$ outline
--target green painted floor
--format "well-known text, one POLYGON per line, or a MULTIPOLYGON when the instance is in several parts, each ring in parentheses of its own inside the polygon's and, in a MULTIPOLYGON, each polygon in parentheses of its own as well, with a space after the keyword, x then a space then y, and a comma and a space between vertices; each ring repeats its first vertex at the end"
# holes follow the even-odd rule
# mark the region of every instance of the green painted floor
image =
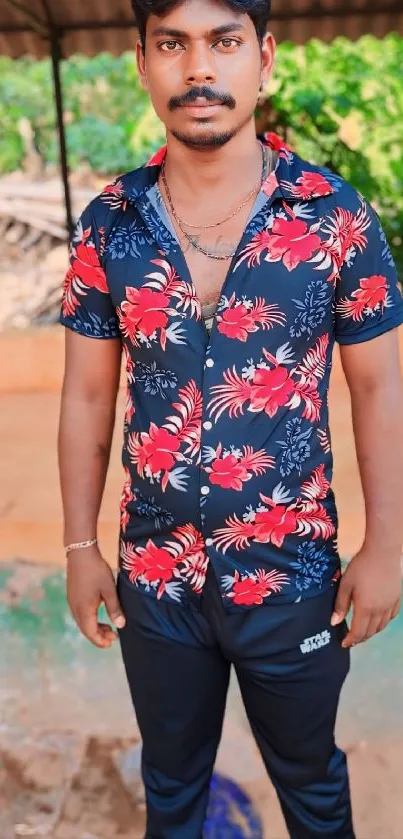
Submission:
MULTIPOLYGON (((118 644, 110 651, 99 651, 80 635, 70 614, 65 600, 65 580, 60 570, 21 562, 0 565, 0 623, 2 638, 2 655, 0 661, 0 719, 2 723, 66 728, 129 737, 133 732, 134 720, 118 644)), ((376 736, 387 736, 403 732, 403 614, 385 632, 353 651, 351 672, 344 690, 339 719, 342 740, 349 742, 376 736)), ((246 725, 236 684, 231 689, 228 705, 229 712, 246 725)))

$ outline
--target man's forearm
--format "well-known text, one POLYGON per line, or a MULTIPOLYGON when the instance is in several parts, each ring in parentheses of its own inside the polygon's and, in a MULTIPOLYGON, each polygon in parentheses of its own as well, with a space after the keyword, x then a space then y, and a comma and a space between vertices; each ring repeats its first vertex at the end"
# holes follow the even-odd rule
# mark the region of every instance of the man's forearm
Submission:
POLYGON ((402 437, 403 403, 401 389, 396 383, 362 390, 357 393, 352 393, 352 412, 357 454, 366 508, 366 523, 365 544, 376 550, 379 548, 380 559, 400 555, 403 541, 403 521, 402 510, 403 488, 403 454, 402 437))
POLYGON ((115 418, 115 405, 108 400, 89 400, 64 393, 62 398, 61 415, 59 430, 59 466, 64 515, 64 534, 65 544, 92 538, 97 534, 97 524, 105 483, 109 461, 115 418))

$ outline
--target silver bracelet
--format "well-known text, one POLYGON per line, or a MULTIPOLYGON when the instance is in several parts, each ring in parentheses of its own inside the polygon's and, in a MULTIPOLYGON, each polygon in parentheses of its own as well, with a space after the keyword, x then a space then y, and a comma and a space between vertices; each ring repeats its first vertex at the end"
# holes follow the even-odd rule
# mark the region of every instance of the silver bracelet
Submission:
POLYGON ((68 544, 70 545, 65 546, 65 551, 66 555, 75 550, 83 549, 91 547, 98 543, 98 539, 96 537, 95 539, 74 543, 68 544))

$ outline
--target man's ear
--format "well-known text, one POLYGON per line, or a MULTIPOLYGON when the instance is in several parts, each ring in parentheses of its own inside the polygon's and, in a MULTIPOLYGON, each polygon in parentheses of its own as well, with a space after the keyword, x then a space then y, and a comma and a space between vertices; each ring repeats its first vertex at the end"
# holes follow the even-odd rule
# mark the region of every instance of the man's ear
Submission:
POLYGON ((273 70, 274 66, 276 50, 276 42, 272 32, 267 32, 263 40, 261 52, 262 57, 261 66, 261 74, 262 90, 266 87, 273 70))
POLYGON ((143 50, 142 45, 139 39, 136 44, 136 60, 139 78, 141 86, 144 90, 148 91, 148 83, 146 69, 145 53, 143 50))

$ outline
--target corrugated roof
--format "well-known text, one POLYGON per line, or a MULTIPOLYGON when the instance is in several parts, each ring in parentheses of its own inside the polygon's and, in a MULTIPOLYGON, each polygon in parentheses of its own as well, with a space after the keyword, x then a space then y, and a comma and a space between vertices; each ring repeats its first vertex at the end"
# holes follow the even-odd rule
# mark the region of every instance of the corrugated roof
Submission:
MULTIPOLYGON (((135 36, 130 0, 44 0, 0 0, 0 53, 15 58, 28 54, 39 58, 49 54, 49 20, 61 35, 62 53, 64 57, 77 53, 92 55, 102 51, 109 51, 117 54, 133 48, 135 36)), ((403 33, 403 0, 286 0, 273 0, 272 30, 279 41, 289 39, 300 44, 314 36, 328 42, 340 33, 354 40, 366 32, 381 37, 392 31, 403 33)))

